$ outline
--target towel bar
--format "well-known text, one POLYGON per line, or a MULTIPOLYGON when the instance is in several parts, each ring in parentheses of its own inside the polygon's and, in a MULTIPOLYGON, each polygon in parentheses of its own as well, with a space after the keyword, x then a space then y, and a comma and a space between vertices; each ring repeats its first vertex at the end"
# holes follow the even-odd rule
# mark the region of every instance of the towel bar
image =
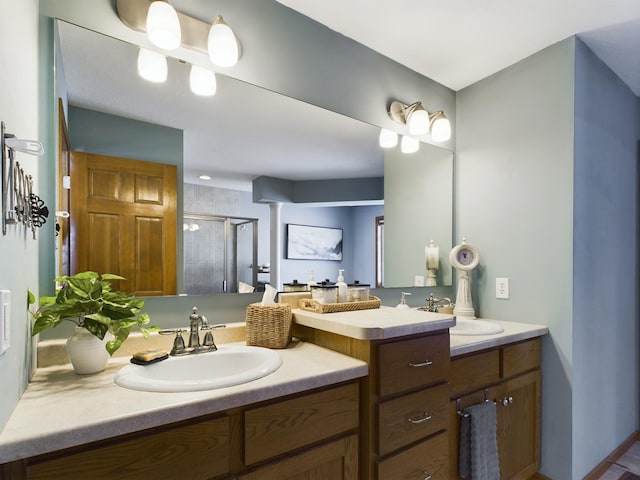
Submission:
MULTIPOLYGON (((461 408, 460 404, 462 399, 458 398, 456 400, 456 413, 463 418, 469 418, 470 415, 468 413, 464 413, 461 408)), ((484 389, 484 402, 488 402, 491 401, 488 397, 488 389, 484 389)), ((496 404, 495 400, 493 403, 496 404)))

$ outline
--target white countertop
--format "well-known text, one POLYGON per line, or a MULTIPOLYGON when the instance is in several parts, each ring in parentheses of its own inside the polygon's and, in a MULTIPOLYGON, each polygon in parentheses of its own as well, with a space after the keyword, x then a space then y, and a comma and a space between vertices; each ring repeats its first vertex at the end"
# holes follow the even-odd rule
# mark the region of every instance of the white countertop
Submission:
POLYGON ((366 363, 312 344, 295 341, 287 349, 277 350, 283 358, 283 365, 272 374, 247 384, 201 392, 167 393, 142 392, 119 387, 112 381, 116 372, 128 363, 129 357, 111 358, 105 371, 94 375, 76 375, 69 364, 39 368, 0 435, 0 464, 11 461, 204 415, 362 377, 368 375, 368 367, 366 363))
POLYGON ((548 329, 545 325, 529 324, 516 322, 495 320, 482 318, 481 320, 492 322, 501 325, 504 330, 502 333, 489 335, 450 335, 450 345, 451 357, 454 357, 520 341, 545 335, 548 333, 548 329))
POLYGON ((450 328, 455 325, 455 316, 448 314, 442 314, 423 311, 414 308, 406 309, 398 309, 394 307, 381 306, 380 308, 342 312, 326 313, 317 313, 299 309, 292 309, 294 322, 301 325, 342 335, 357 339, 368 340, 386 339, 422 333, 450 328))

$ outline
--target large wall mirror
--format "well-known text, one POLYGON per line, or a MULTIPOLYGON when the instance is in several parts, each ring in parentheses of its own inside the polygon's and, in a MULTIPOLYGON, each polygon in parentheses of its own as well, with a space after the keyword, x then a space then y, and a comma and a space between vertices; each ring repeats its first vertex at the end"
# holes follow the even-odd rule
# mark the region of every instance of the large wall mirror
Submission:
POLYGON ((270 177, 305 186, 305 182, 338 181, 343 186, 353 181, 350 193, 354 196, 363 180, 385 177, 384 197, 393 207, 388 211, 381 199, 364 198, 334 202, 337 189, 329 182, 312 203, 282 205, 282 232, 288 223, 343 228, 344 249, 343 262, 291 260, 282 257, 281 282, 305 281, 312 270, 316 280, 335 279, 338 268, 344 268, 347 279, 375 284, 376 256, 376 217, 385 215, 385 234, 388 238, 415 237, 415 251, 410 259, 405 251, 400 262, 391 249, 406 248, 384 242, 385 272, 393 261, 393 274, 384 278, 384 287, 412 287, 417 276, 427 276, 423 247, 434 239, 440 248, 440 272, 437 285, 452 285, 448 253, 452 243, 453 153, 432 145, 422 144, 420 152, 409 157, 379 149, 377 127, 217 73, 217 94, 212 97, 199 97, 189 92, 189 65, 169 57, 167 84, 149 83, 138 76, 136 68, 138 47, 68 23, 57 21, 56 90, 66 106, 71 149, 90 151, 98 149, 102 154, 177 164, 179 173, 178 200, 178 293, 207 293, 201 290, 186 291, 184 269, 201 254, 193 252, 194 245, 213 251, 215 246, 197 241, 197 229, 191 220, 197 215, 248 220, 257 239, 256 256, 248 256, 243 269, 254 269, 258 283, 269 283, 269 204, 253 202, 252 183, 256 177, 270 177), (397 179, 396 170, 418 180, 414 185, 386 178, 397 179), (197 178, 205 174, 214 178, 208 182, 197 178), (413 193, 407 196, 407 186, 413 193))

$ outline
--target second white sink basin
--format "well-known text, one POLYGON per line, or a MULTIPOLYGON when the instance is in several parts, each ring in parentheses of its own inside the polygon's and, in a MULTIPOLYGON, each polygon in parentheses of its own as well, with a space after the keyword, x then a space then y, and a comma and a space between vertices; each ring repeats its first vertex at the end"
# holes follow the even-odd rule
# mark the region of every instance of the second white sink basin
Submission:
POLYGON ((501 333, 504 331, 503 327, 498 324, 488 321, 476 319, 462 318, 456 318, 456 325, 450 329, 450 335, 488 335, 501 333))
POLYGON ((247 383, 271 374, 281 366, 282 358, 278 352, 265 348, 234 344, 218 346, 218 351, 170 358, 153 364, 144 366, 131 364, 122 368, 115 376, 114 382, 123 387, 136 390, 158 392, 179 392, 209 390, 247 383))

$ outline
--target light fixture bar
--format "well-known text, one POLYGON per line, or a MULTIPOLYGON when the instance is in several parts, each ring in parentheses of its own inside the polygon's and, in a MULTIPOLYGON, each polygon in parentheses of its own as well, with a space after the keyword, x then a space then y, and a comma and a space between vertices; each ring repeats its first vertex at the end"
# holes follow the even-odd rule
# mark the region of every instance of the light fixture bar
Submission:
MULTIPOLYGON (((181 46, 203 53, 208 54, 208 39, 211 23, 207 23, 184 14, 178 11, 177 13, 181 29, 181 46)), ((146 33, 146 19, 151 0, 116 0, 116 7, 117 14, 121 21, 130 28, 139 32, 146 33)), ((239 41, 239 55, 241 57, 242 51, 239 41)))

